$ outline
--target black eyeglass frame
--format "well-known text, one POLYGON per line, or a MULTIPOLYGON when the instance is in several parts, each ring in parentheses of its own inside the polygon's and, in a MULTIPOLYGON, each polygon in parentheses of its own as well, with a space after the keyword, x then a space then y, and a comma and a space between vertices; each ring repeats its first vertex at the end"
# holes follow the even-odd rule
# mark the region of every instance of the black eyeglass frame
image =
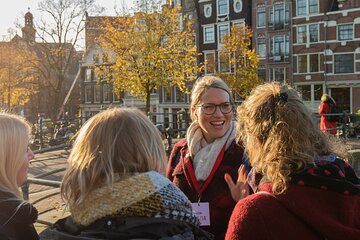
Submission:
POLYGON ((204 114, 208 115, 212 115, 216 112, 217 108, 219 108, 222 114, 227 114, 231 113, 234 109, 234 107, 232 103, 230 102, 223 102, 225 103, 217 104, 209 103, 205 103, 200 105, 196 105, 196 107, 201 107, 201 108, 204 113, 204 114), (214 111, 211 113, 207 113, 204 111, 204 107, 206 107, 206 106, 210 107, 214 107, 214 111), (228 112, 224 112, 222 108, 224 106, 230 106, 230 110, 228 112))

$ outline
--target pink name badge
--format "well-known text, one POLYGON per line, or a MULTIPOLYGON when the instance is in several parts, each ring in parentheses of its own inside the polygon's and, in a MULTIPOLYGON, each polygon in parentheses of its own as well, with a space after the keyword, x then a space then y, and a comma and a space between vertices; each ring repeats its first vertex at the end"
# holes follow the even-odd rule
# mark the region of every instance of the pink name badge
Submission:
POLYGON ((192 203, 192 205, 193 213, 197 216, 200 221, 200 226, 210 226, 210 222, 209 207, 209 203, 207 202, 200 202, 196 203, 192 203))

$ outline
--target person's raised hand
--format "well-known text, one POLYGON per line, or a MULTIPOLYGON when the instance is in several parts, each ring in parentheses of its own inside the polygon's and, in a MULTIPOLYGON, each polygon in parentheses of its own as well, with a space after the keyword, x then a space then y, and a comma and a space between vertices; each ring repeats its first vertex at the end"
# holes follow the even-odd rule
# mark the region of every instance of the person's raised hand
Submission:
POLYGON ((232 196, 233 200, 237 202, 241 199, 249 195, 249 186, 246 180, 247 178, 247 174, 245 168, 245 167, 242 163, 238 170, 238 178, 235 184, 231 177, 229 173, 225 173, 224 178, 226 182, 227 183, 232 196))

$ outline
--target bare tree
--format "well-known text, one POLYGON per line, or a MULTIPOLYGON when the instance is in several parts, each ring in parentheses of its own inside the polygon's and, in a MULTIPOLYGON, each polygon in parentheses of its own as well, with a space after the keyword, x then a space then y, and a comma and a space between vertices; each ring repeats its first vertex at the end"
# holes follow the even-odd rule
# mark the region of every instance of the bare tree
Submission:
POLYGON ((63 100, 78 70, 78 62, 80 55, 76 49, 81 49, 84 43, 83 38, 85 26, 84 22, 86 14, 90 13, 94 15, 104 12, 104 8, 96 5, 94 0, 89 0, 85 1, 79 0, 44 0, 38 3, 38 8, 43 14, 41 19, 35 22, 37 38, 42 40, 34 45, 37 53, 40 64, 38 64, 39 81, 38 81, 40 92, 38 96, 42 99, 47 101, 48 113, 52 118, 56 118, 60 109, 63 100))

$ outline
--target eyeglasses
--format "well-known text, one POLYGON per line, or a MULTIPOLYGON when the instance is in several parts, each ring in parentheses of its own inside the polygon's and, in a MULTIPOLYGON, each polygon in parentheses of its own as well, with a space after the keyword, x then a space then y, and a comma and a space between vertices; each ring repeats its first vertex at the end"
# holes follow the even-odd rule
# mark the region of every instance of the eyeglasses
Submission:
POLYGON ((201 107, 202 111, 207 115, 211 115, 215 113, 218 106, 220 110, 223 114, 227 114, 230 113, 233 109, 233 107, 231 103, 227 102, 226 103, 218 104, 220 105, 210 103, 206 103, 201 105, 197 105, 197 107, 201 107))

